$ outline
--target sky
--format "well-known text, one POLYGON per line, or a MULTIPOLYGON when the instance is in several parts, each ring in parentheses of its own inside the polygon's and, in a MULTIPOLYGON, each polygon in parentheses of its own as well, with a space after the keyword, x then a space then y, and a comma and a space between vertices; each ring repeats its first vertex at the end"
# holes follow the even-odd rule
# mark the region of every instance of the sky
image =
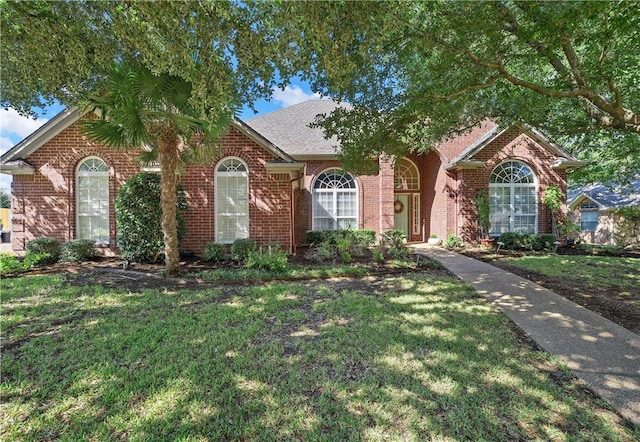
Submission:
MULTIPOLYGON (((0 109, 0 155, 3 154, 65 108, 58 104, 38 111, 38 119, 21 116, 13 109, 0 109)), ((254 113, 251 109, 245 108, 238 117, 244 120, 296 104, 311 99, 319 99, 321 95, 311 92, 307 84, 301 83, 288 86, 283 90, 274 89, 271 101, 260 100, 254 105, 258 113, 254 113)), ((11 175, 0 174, 0 190, 10 191, 11 175)))

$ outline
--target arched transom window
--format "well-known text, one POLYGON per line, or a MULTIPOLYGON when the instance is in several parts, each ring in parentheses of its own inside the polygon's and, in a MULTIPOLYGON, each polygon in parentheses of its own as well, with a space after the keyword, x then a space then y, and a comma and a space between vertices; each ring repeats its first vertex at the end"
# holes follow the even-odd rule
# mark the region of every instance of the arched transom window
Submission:
POLYGON ((332 169, 322 172, 316 179, 313 186, 313 230, 339 229, 357 228, 358 204, 357 186, 354 177, 350 174, 339 169, 332 169))
POLYGON ((506 232, 531 233, 537 233, 537 225, 538 207, 536 178, 531 168, 522 162, 516 161, 507 161, 497 166, 491 175, 489 189, 490 196, 491 224, 491 233, 496 235, 506 232))
POLYGON ((80 239, 89 239, 101 244, 108 244, 109 240, 109 172, 106 163, 98 157, 88 157, 79 164, 76 173, 76 237, 80 239))
POLYGON ((420 186, 419 181, 419 174, 417 168, 414 163, 407 159, 403 158, 396 161, 394 171, 394 188, 397 190, 419 190, 420 186))
POLYGON ((232 243, 237 239, 249 237, 249 216, 248 169, 246 164, 238 158, 230 157, 221 160, 216 169, 215 188, 215 206, 216 228, 215 237, 217 242, 226 243, 232 243))

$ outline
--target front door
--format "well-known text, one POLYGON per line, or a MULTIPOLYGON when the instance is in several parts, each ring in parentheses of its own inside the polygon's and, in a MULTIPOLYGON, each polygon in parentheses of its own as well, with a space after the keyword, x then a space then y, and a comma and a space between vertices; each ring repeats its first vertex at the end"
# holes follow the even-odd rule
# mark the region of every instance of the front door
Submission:
POLYGON ((402 230, 405 234, 407 241, 411 240, 410 223, 410 213, 409 194, 396 194, 394 200, 394 228, 397 229, 402 230))

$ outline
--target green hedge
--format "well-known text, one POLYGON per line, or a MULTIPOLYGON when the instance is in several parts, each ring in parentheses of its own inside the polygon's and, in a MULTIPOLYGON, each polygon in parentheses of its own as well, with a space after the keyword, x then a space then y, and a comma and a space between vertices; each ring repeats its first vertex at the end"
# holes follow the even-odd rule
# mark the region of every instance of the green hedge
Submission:
POLYGON ((376 240, 376 232, 371 229, 339 229, 335 230, 310 230, 306 232, 306 239, 308 244, 319 244, 325 242, 335 245, 339 240, 344 239, 348 240, 353 245, 357 245, 367 247, 374 244, 376 240))
POLYGON ((529 250, 533 251, 552 250, 555 248, 556 236, 552 234, 527 234, 511 232, 507 232, 500 235, 498 241, 505 245, 501 246, 505 249, 518 250, 529 250))
POLYGON ((71 240, 65 243, 62 250, 61 261, 72 262, 81 262, 89 260, 96 256, 96 249, 94 240, 82 239, 74 239, 76 240, 71 240))
POLYGON ((29 241, 26 245, 26 255, 47 255, 46 257, 42 256, 39 260, 39 264, 51 264, 57 262, 61 256, 62 247, 60 243, 57 239, 48 237, 41 237, 29 241))

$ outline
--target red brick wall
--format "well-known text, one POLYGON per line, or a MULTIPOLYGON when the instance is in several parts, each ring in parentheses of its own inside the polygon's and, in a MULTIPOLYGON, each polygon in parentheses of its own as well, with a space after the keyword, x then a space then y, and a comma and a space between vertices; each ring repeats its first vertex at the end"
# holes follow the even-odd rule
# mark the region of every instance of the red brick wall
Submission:
POLYGON ((459 183, 465 183, 460 187, 458 196, 457 233, 467 241, 471 241, 475 235, 475 210, 473 202, 478 189, 488 188, 491 172, 501 163, 508 160, 516 160, 527 164, 532 170, 537 180, 539 209, 538 216, 538 233, 547 233, 551 232, 551 218, 549 212, 541 203, 542 195, 545 189, 551 185, 557 185, 566 194, 566 171, 552 169, 550 165, 555 158, 553 154, 518 129, 515 128, 506 132, 494 140, 473 158, 485 162, 485 167, 475 169, 458 171, 456 175, 459 183))
MULTIPOLYGON (((358 190, 358 228, 375 230, 378 236, 382 232, 393 229, 393 171, 388 163, 381 162, 380 175, 365 175, 355 176, 358 190)), ((342 168, 341 162, 334 160, 310 160, 305 162, 306 166, 303 189, 296 192, 295 229, 296 244, 306 244, 306 231, 311 229, 313 224, 312 215, 312 187, 317 175, 330 168, 342 168)))
MULTIPOLYGON (((22 251, 28 241, 38 237, 49 236, 64 242, 75 237, 75 170, 80 161, 89 156, 95 155, 103 159, 109 167, 110 215, 110 248, 115 250, 116 240, 114 201, 117 191, 124 181, 139 171, 137 151, 119 151, 91 142, 76 125, 72 125, 43 146, 26 160, 37 169, 34 175, 14 175, 12 186, 12 248, 17 251, 22 251)), ((223 139, 224 149, 218 159, 209 165, 187 167, 187 174, 180 178, 188 197, 189 211, 186 215, 187 227, 187 236, 182 245, 182 249, 202 253, 207 242, 214 240, 214 169, 219 159, 225 156, 237 156, 247 163, 249 170, 249 196, 250 236, 257 239, 259 243, 280 243, 287 251, 291 245, 291 232, 289 227, 291 182, 288 174, 268 174, 264 165, 275 157, 233 128, 223 139)))
POLYGON ((39 149, 26 160, 36 168, 34 175, 14 175, 12 185, 12 248, 16 251, 22 251, 28 241, 38 237, 53 237, 61 241, 66 241, 75 237, 75 170, 79 163, 88 156, 99 156, 109 167, 109 191, 110 203, 109 218, 110 234, 110 247, 115 247, 115 225, 114 200, 118 188, 126 179, 138 170, 136 152, 114 150, 92 142, 82 133, 76 125, 72 125, 39 149))
MULTIPOLYGON (((207 242, 215 240, 215 194, 214 190, 215 168, 221 157, 232 156, 241 158, 249 168, 249 192, 250 236, 262 244, 280 243, 287 251, 292 245, 306 243, 306 231, 312 227, 312 207, 311 192, 314 179, 325 169, 342 166, 338 160, 307 161, 302 189, 293 191, 293 205, 291 200, 292 184, 289 174, 268 174, 264 165, 275 157, 233 128, 222 139, 223 152, 209 165, 189 166, 181 180, 188 197, 189 211, 186 215, 188 234, 182 245, 183 249, 201 253, 207 242), (294 235, 290 228, 292 216, 294 220, 294 235)), ((12 241, 14 251, 23 250, 26 242, 36 237, 51 236, 64 241, 75 237, 75 169, 81 160, 92 154, 101 158, 108 164, 110 177, 110 247, 115 248, 116 233, 114 199, 120 185, 139 170, 136 151, 117 151, 89 141, 76 126, 72 125, 26 159, 37 169, 35 175, 17 175, 13 177, 12 241)), ((539 199, 548 185, 556 184, 566 193, 566 172, 551 169, 552 154, 516 129, 505 132, 473 157, 486 163, 480 169, 446 172, 443 166, 487 130, 489 126, 443 144, 440 150, 421 155, 410 155, 420 171, 421 201, 421 218, 424 222, 425 238, 434 233, 443 239, 450 232, 463 236, 468 242, 473 236, 475 216, 473 201, 477 189, 487 188, 492 170, 505 159, 517 159, 529 165, 538 179, 539 199)), ((378 234, 394 228, 394 189, 393 170, 389 162, 381 159, 379 175, 356 177, 359 193, 358 228, 374 229, 378 234)), ((540 232, 550 232, 550 215, 540 204, 538 228, 540 232)))
POLYGON ((264 165, 275 157, 233 128, 222 139, 223 150, 211 164, 200 166, 187 166, 187 172, 181 178, 181 182, 187 195, 189 210, 186 214, 187 228, 188 234, 182 244, 182 249, 202 253, 207 242, 215 241, 215 170, 220 160, 229 156, 238 157, 246 163, 249 171, 249 236, 257 240, 258 244, 279 244, 287 251, 291 246, 290 215, 291 180, 289 174, 268 174, 264 165))

